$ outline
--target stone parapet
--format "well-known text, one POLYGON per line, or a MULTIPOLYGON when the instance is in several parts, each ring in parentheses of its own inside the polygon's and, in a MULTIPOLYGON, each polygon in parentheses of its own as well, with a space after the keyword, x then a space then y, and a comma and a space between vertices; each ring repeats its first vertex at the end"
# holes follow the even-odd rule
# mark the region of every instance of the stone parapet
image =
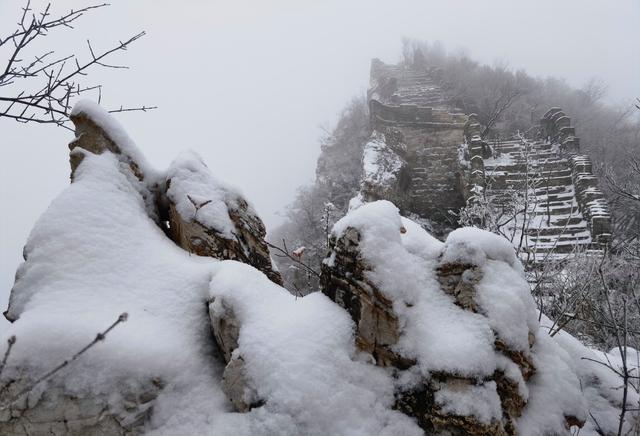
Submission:
POLYGON ((598 183, 598 178, 592 173, 592 164, 589 157, 585 155, 576 155, 571 157, 571 167, 576 199, 584 217, 587 220, 593 239, 600 244, 605 244, 609 242, 611 238, 611 217, 608 203, 604 194, 599 188, 598 183))
POLYGON ((369 104, 370 108, 371 119, 374 126, 380 125, 399 124, 419 127, 422 126, 429 128, 463 128, 467 120, 466 114, 458 113, 452 113, 444 109, 435 109, 431 107, 425 107, 414 104, 386 105, 376 100, 371 99, 369 104))

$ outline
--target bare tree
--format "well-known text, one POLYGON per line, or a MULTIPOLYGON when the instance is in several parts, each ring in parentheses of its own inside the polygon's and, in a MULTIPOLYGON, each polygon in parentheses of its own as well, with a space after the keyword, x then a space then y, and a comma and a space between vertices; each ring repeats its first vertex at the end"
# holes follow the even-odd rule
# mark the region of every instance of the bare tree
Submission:
MULTIPOLYGON (((30 49, 52 32, 65 29, 73 29, 74 23, 85 14, 109 5, 105 3, 88 6, 54 17, 50 13, 51 3, 39 11, 32 10, 30 0, 27 0, 21 11, 15 30, 6 35, 0 35, 0 57, 6 55, 6 59, 0 63, 0 117, 9 118, 23 123, 32 122, 50 124, 68 128, 67 124, 74 98, 91 91, 97 94, 98 103, 102 95, 102 84, 83 84, 80 80, 96 67, 119 69, 126 69, 126 66, 107 63, 107 57, 116 52, 126 50, 131 44, 145 35, 144 31, 136 34, 105 51, 96 52, 87 39, 88 57, 82 61, 75 54, 59 55, 53 50, 35 51, 30 49)), ((145 111, 156 108, 150 105, 133 108, 121 107, 109 112, 119 112, 135 110, 145 111)))
POLYGON ((508 82, 499 88, 497 94, 494 98, 492 106, 487 117, 485 127, 480 136, 483 138, 487 137, 495 124, 511 106, 523 93, 522 89, 514 88, 508 82))

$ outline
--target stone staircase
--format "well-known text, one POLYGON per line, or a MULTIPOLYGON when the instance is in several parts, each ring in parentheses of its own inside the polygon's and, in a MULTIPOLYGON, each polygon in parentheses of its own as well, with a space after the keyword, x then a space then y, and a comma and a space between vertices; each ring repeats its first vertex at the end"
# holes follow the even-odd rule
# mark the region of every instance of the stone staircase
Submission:
POLYGON ((450 99, 442 88, 438 71, 434 69, 417 71, 402 65, 391 65, 385 64, 374 58, 371 69, 371 86, 370 91, 376 93, 375 99, 386 105, 396 106, 409 105, 440 110, 452 111, 452 107, 450 99))
POLYGON ((425 107, 450 109, 446 103, 447 99, 443 91, 430 74, 411 71, 407 71, 398 77, 397 82, 397 88, 390 98, 390 103, 399 105, 402 104, 410 104, 425 107))
MULTIPOLYGON (((590 209, 581 204, 576 189, 576 182, 596 179, 592 174, 576 171, 575 161, 584 162, 585 157, 563 153, 558 145, 548 140, 532 140, 520 138, 490 144, 493 156, 483 159, 486 195, 496 210, 508 210, 504 222, 511 215, 513 219, 504 226, 503 230, 519 248, 523 258, 535 261, 551 258, 561 258, 578 251, 600 251, 606 235, 596 229, 591 219, 593 214, 590 209)), ((602 216, 608 217, 608 209, 602 197, 602 216)))

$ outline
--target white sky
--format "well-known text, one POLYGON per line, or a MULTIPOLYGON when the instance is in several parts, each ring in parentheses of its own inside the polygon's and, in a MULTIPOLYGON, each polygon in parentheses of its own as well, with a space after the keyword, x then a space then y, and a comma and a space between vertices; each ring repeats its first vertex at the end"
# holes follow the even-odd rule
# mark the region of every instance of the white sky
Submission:
MULTIPOLYGON (((104 105, 109 106, 158 105, 160 109, 146 114, 119 114, 119 119, 152 163, 163 168, 183 149, 197 150, 218 177, 239 187, 260 212, 269 229, 278 223, 278 214, 292 198, 298 185, 313 181, 321 125, 331 125, 349 97, 366 92, 370 59, 377 56, 390 63, 399 59, 402 36, 442 42, 449 50, 465 49, 472 57, 487 63, 506 60, 514 68, 523 68, 535 76, 561 76, 577 88, 593 77, 603 78, 609 85, 609 101, 619 103, 640 95, 640 0, 490 0, 298 1, 112 0, 112 6, 84 17, 75 30, 50 35, 46 41, 61 54, 74 52, 86 57, 86 38, 90 38, 95 50, 105 49, 143 29, 149 34, 113 59, 128 64, 132 69, 99 71, 88 79, 105 84, 104 105)), ((67 144, 72 137, 71 132, 49 126, 25 125, 0 119, 0 307, 4 307, 26 238, 35 221, 52 199, 68 184, 67 144)), ((0 0, 0 34, 10 33, 23 2, 18 0, 0 0)), ((55 0, 53 10, 62 12, 88 4, 84 1, 55 0)))

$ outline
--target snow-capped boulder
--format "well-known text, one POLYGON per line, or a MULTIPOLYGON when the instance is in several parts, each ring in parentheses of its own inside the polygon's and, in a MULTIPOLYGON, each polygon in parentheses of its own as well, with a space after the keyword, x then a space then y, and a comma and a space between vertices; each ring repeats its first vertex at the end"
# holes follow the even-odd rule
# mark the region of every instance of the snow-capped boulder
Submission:
POLYGON ((166 174, 166 197, 168 204, 169 233, 173 240, 181 247, 190 252, 203 256, 235 260, 249 264, 259 269, 277 284, 282 284, 282 278, 279 272, 273 268, 268 247, 265 242, 266 230, 261 220, 248 202, 233 188, 216 179, 198 155, 192 152, 185 152, 172 162, 166 174))

